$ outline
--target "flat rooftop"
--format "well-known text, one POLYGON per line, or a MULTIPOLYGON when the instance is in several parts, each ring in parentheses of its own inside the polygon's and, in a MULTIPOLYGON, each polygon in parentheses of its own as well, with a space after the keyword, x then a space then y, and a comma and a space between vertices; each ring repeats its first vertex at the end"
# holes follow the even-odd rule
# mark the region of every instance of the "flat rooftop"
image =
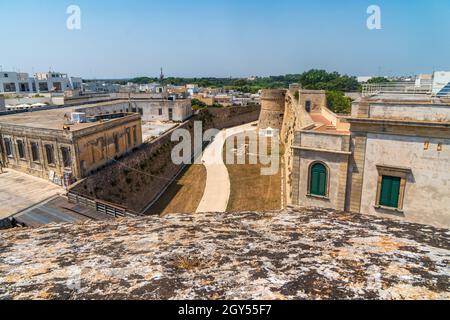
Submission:
POLYGON ((3 169, 4 173, 0 175, 0 219, 6 218, 48 199, 60 193, 65 193, 64 189, 46 180, 42 179, 20 172, 9 169, 3 169))
POLYGON ((450 107, 450 98, 443 98, 433 97, 428 95, 422 94, 411 94, 389 93, 380 93, 360 98, 361 101, 379 102, 394 103, 430 104, 449 105, 450 107))
MULTIPOLYGON (((85 108, 92 108, 100 106, 114 105, 126 101, 124 100, 117 100, 117 101, 98 103, 80 106, 74 106, 62 108, 29 112, 15 114, 13 115, 0 116, 0 127, 2 123, 10 125, 24 126, 33 128, 50 129, 62 130, 66 120, 64 116, 66 115, 69 119, 72 112, 77 112, 78 109, 85 108)), ((71 125, 70 126, 71 131, 75 131, 98 125, 100 123, 98 122, 79 123, 71 125)))
POLYGON ((320 114, 311 113, 310 115, 315 124, 315 128, 311 129, 313 131, 324 133, 338 134, 345 135, 350 135, 350 132, 347 130, 337 130, 337 129, 327 118, 320 114))
POLYGON ((131 218, 103 221, 87 221, 81 224, 55 224, 33 229, 12 229, 0 232, 0 299, 272 299, 450 299, 450 269, 448 263, 450 256, 449 230, 366 215, 344 213, 323 209, 288 209, 281 211, 264 213, 254 212, 193 214, 173 214, 162 217, 131 218))

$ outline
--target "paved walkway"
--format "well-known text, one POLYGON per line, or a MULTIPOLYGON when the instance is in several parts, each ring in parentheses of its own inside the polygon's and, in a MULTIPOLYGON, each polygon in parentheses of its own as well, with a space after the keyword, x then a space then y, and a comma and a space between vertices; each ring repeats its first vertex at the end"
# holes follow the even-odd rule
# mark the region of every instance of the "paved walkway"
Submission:
POLYGON ((5 218, 17 213, 52 197, 59 193, 63 193, 64 189, 48 181, 10 169, 4 169, 6 173, 0 174, 0 219, 5 218))
POLYGON ((250 123, 243 125, 223 130, 216 136, 214 140, 203 152, 202 161, 207 171, 207 179, 204 193, 196 212, 224 212, 226 211, 230 194, 230 181, 227 169, 223 161, 223 147, 226 140, 229 137, 245 131, 251 131, 257 128, 250 123))

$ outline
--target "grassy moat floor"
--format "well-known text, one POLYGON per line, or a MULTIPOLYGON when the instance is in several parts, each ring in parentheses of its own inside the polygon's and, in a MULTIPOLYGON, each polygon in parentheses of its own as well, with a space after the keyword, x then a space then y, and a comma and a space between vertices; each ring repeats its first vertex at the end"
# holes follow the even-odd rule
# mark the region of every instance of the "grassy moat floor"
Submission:
MULTIPOLYGON (((281 208, 281 161, 278 165, 278 170, 272 175, 261 175, 261 169, 268 166, 262 165, 258 158, 258 164, 249 164, 249 150, 248 146, 249 140, 247 139, 244 144, 238 145, 236 139, 235 144, 227 145, 237 160, 236 153, 245 152, 246 164, 226 164, 230 180, 230 196, 227 208, 228 212, 254 210, 258 211, 277 210, 281 208)), ((201 201, 206 183, 206 168, 202 165, 194 164, 187 167, 180 175, 175 182, 173 182, 161 197, 146 213, 150 215, 163 215, 174 212, 181 213, 194 213, 201 201)), ((226 159, 225 155, 227 144, 224 144, 224 160, 226 159)), ((227 139, 231 140, 238 136, 233 136, 227 139)))
POLYGON ((181 213, 194 213, 198 206, 202 198, 206 182, 206 170, 203 165, 193 164, 185 168, 178 178, 169 187, 159 199, 146 213, 150 215, 163 215, 174 212, 181 213))
MULTIPOLYGON (((261 175, 261 169, 268 166, 262 165, 258 155, 257 160, 257 164, 249 164, 249 148, 250 138, 247 138, 245 144, 238 145, 236 135, 227 139, 233 141, 235 138, 234 144, 232 142, 224 146, 224 159, 226 159, 225 152, 230 151, 235 154, 235 164, 226 164, 230 178, 231 188, 227 211, 240 211, 255 210, 259 211, 276 210, 281 208, 281 162, 279 156, 278 170, 270 175, 261 175), (237 154, 245 154, 245 164, 236 164, 237 154)), ((270 153, 270 145, 268 149, 270 153)))

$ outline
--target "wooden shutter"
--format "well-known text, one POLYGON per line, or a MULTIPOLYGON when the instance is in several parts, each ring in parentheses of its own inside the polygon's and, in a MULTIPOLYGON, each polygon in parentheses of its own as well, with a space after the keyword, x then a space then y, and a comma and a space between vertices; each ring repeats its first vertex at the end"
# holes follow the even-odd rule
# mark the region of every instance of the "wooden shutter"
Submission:
POLYGON ((398 205, 400 186, 400 177, 383 176, 382 179, 380 199, 380 205, 389 206, 397 209, 398 205))
POLYGON ((314 164, 311 168, 310 177, 310 194, 315 195, 322 196, 326 196, 327 176, 327 171, 324 165, 317 163, 318 164, 314 164))

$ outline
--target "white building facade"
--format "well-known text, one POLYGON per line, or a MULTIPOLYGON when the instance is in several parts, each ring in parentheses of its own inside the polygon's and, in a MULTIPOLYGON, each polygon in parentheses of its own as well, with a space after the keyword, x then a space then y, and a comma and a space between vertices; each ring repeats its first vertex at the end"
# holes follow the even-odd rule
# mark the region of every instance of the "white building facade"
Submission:
POLYGON ((35 77, 30 77, 28 73, 6 72, 2 71, 0 74, 0 93, 22 94, 39 93, 56 92, 61 93, 67 90, 82 90, 82 79, 78 77, 73 77, 69 78, 67 74, 56 72, 36 73, 35 77))

